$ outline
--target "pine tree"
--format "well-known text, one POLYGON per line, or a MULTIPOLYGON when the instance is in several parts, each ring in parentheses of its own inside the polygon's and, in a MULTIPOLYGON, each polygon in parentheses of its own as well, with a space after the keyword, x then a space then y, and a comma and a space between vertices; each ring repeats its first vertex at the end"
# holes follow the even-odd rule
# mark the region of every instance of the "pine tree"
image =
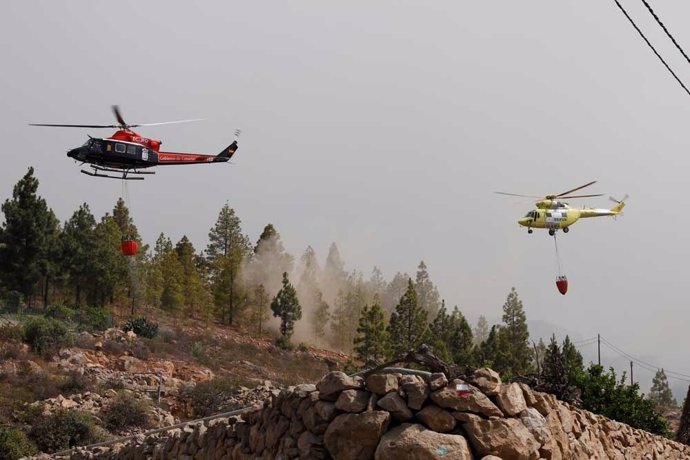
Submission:
POLYGON ((183 304, 185 305, 188 316, 193 317, 197 317, 199 313, 207 311, 208 303, 208 297, 197 261, 199 260, 193 245, 185 235, 175 246, 175 253, 181 265, 183 275, 181 281, 183 297, 183 304))
POLYGON ((561 348, 565 369, 568 377, 568 381, 571 383, 575 381, 577 375, 584 372, 583 357, 571 341, 568 335, 566 335, 561 348))
POLYGON ((271 308, 274 317, 278 317, 281 319, 280 330, 281 334, 288 342, 294 331, 294 323, 302 318, 302 311, 294 287, 290 284, 287 273, 283 273, 282 287, 271 303, 271 308))
POLYGON ((503 328, 494 324, 490 330, 487 339, 479 345, 477 360, 479 366, 488 367, 503 375, 509 370, 509 362, 510 356, 508 352, 508 346, 506 342, 505 335, 502 330, 503 328))
POLYGON ((542 376, 547 383, 551 385, 562 385, 568 383, 568 375, 561 349, 556 340, 555 335, 552 335, 550 342, 545 351, 543 361, 542 376))
POLYGON ((475 345, 478 345, 485 341, 488 337, 489 332, 489 328, 488 323, 484 315, 480 315, 474 330, 474 337, 475 345))
POLYGON ((121 245, 122 235, 119 227, 112 216, 107 213, 96 226, 94 231, 96 244, 93 257, 94 265, 93 273, 94 277, 93 283, 89 286, 88 299, 89 304, 103 306, 114 301, 116 296, 123 292, 128 282, 128 263, 126 259, 121 253, 121 245))
POLYGON ((113 210, 113 218, 119 227, 124 239, 133 240, 140 242, 142 241, 137 228, 133 221, 129 209, 126 205, 124 200, 120 197, 117 201, 113 210))
POLYGON ((321 276, 319 264, 314 249, 310 246, 308 246, 300 259, 301 273, 298 285, 298 290, 303 291, 311 295, 311 291, 318 286, 318 280, 321 276))
POLYGON ((173 247, 171 240, 162 233, 161 233, 156 242, 154 258, 154 263, 158 265, 161 274, 162 286, 160 297, 160 306, 164 309, 169 311, 176 312, 182 308, 184 301, 184 289, 183 287, 184 269, 173 247))
POLYGON ((417 303, 417 296, 411 279, 408 279, 408 286, 406 292, 401 298, 394 312, 391 316, 388 328, 393 356, 398 356, 416 348, 421 345, 426 336, 427 330, 427 318, 428 312, 419 307, 417 303))
POLYGON ((386 287, 382 300, 382 306, 387 313, 392 313, 403 295, 405 294, 410 277, 409 275, 398 272, 386 287))
POLYGON ((12 198, 5 201, 0 208, 4 214, 4 222, 2 226, 0 252, 0 279, 8 289, 20 292, 32 306, 38 282, 43 279, 43 289, 44 305, 48 301, 47 296, 51 279, 57 271, 57 258, 59 254, 59 223, 52 210, 49 209, 44 199, 37 195, 39 181, 34 176, 34 171, 31 166, 21 180, 14 186, 12 198))
POLYGON ((234 210, 226 203, 220 212, 216 223, 209 233, 209 242, 206 251, 211 269, 214 300, 221 322, 225 322, 227 316, 227 323, 232 325, 237 315, 243 306, 246 298, 242 274, 242 265, 250 250, 249 238, 241 233, 240 220, 235 214, 234 210))
POLYGON ((251 297, 251 317, 252 323, 257 324, 259 334, 262 334, 262 324, 269 319, 269 304, 270 298, 262 283, 254 287, 251 297))
POLYGON ((273 225, 269 223, 265 227, 260 237, 257 242, 247 268, 247 277, 250 285, 263 284, 269 292, 276 292, 280 287, 282 272, 292 272, 293 264, 293 257, 285 251, 278 232, 275 229, 273 225))
POLYGON ((316 287, 314 287, 312 293, 312 303, 313 312, 311 320, 312 331, 315 343, 319 346, 322 342, 326 332, 326 327, 329 321, 330 317, 329 305, 323 300, 323 296, 320 290, 316 287))
POLYGON ((96 245, 95 236, 96 221, 88 206, 85 202, 79 208, 65 224, 61 236, 62 255, 60 259, 63 272, 68 275, 67 284, 74 292, 74 303, 76 307, 81 307, 82 293, 86 291, 93 278, 93 271, 94 253, 96 245))
POLYGON ((343 287, 338 293, 336 299, 334 312, 331 316, 331 324, 332 336, 331 341, 335 347, 348 353, 353 350, 354 340, 356 333, 357 324, 362 310, 367 303, 366 292, 363 280, 359 274, 354 272, 347 280, 343 287))
POLYGON ((428 318, 435 318, 440 306, 440 302, 438 290, 431 280, 425 262, 421 261, 416 275, 415 288, 419 307, 428 312, 428 318))
POLYGON ((434 345, 435 349, 440 358, 448 362, 452 362, 466 366, 470 366, 474 364, 475 360, 473 345, 473 336, 471 328, 465 317, 456 306, 449 316, 446 311, 445 302, 442 300, 440 309, 435 319, 430 325, 430 340, 434 345))
POLYGON ((508 373, 511 375, 518 375, 527 373, 532 370, 532 351, 529 344, 529 335, 526 318, 522 303, 517 294, 514 287, 512 288, 503 307, 503 317, 504 326, 501 330, 507 347, 505 350, 508 357, 508 373))
POLYGON ((347 280, 347 275, 344 269, 344 262, 343 262, 336 244, 332 243, 329 249, 324 270, 322 274, 321 285, 322 292, 326 301, 330 304, 334 302, 338 294, 344 287, 347 280))
POLYGON ((665 410, 678 407, 678 405, 671 391, 664 369, 659 369, 655 374, 652 381, 652 385, 649 392, 648 399, 652 401, 659 410, 665 410))
POLYGON ((361 313, 357 330, 357 334, 354 340, 354 350, 358 359, 363 360, 366 366, 374 366, 379 364, 387 354, 388 350, 388 337, 385 324, 383 310, 378 303, 374 303, 371 307, 365 306, 361 313))

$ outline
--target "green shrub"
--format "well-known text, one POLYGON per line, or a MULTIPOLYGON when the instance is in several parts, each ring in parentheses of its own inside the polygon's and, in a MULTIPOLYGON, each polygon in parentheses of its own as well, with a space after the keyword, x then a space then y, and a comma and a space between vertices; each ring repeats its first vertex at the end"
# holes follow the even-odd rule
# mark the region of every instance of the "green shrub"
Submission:
POLYGON ((45 315, 48 317, 56 319, 63 321, 71 321, 77 317, 77 311, 71 308, 64 305, 52 305, 47 308, 45 315))
POLYGON ((8 292, 5 297, 5 302, 4 300, 6 311, 14 313, 19 312, 23 306, 23 297, 21 293, 13 290, 8 292))
POLYGON ((131 395, 126 392, 121 392, 101 411, 100 415, 107 428, 112 431, 118 431, 133 427, 147 428, 151 426, 151 421, 149 416, 149 412, 151 408, 151 403, 146 400, 140 400, 131 395))
POLYGON ((303 352, 309 352, 308 347, 305 343, 301 342, 298 346, 297 349, 298 351, 303 352))
POLYGON ((2 324, 0 327, 0 341, 11 342, 21 342, 23 338, 24 334, 24 330, 22 326, 18 324, 2 324))
POLYGON ((159 325, 150 321, 144 317, 141 317, 129 320, 123 325, 122 330, 125 332, 132 331, 139 336, 151 339, 157 336, 159 325))
POLYGON ((36 447, 29 439, 25 433, 21 430, 9 427, 0 427, 0 458, 10 460, 16 460, 36 453, 36 447))
POLYGON ((34 351, 44 357, 48 358, 59 351, 59 349, 71 346, 74 341, 73 335, 64 323, 58 320, 40 317, 35 317, 28 320, 24 326, 24 339, 34 351))
POLYGON ((205 352, 204 348, 203 343, 199 342, 200 341, 196 341, 191 344, 190 352, 192 356, 198 359, 203 357, 205 352))
POLYGON ((82 316, 82 323, 88 330, 99 331, 103 331, 114 326, 115 324, 115 319, 112 313, 109 309, 92 307, 87 309, 82 316))
POLYGON ((61 391, 62 394, 70 394, 81 393, 92 390, 95 385, 94 380, 76 371, 70 371, 63 381, 58 387, 61 391))
POLYGON ((194 412, 194 416, 203 417, 208 416, 227 409, 227 400, 237 391, 237 384, 231 381, 222 379, 215 379, 208 381, 200 382, 191 389, 184 392, 183 397, 189 399, 194 412))
POLYGON ((275 344, 278 347, 284 350, 291 350, 295 347, 294 346, 290 341, 290 340, 287 336, 281 335, 276 339, 275 344))
POLYGON ((49 453, 65 450, 71 447, 85 445, 98 442, 104 439, 104 435, 95 424, 95 419, 89 413, 73 410, 60 410, 52 414, 35 419, 30 435, 41 451, 49 453))

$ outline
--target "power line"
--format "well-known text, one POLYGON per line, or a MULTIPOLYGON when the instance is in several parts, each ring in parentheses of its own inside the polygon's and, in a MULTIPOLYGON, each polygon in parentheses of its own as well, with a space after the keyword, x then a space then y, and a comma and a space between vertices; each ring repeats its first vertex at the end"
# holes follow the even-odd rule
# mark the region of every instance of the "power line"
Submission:
POLYGON ((684 51, 671 34, 657 15, 646 0, 641 0, 651 14, 659 25, 664 31, 679 51, 690 64, 690 58, 684 51))
POLYGON ((643 369, 653 372, 663 369, 667 377, 685 381, 690 381, 690 375, 666 369, 666 368, 644 361, 626 352, 613 344, 602 336, 600 341, 612 351, 630 360, 643 369))
POLYGON ((676 80, 690 97, 690 91, 675 73, 661 56, 639 28, 628 14, 627 12, 619 2, 618 0, 614 0, 616 4, 635 29, 640 35, 646 43, 673 76, 676 80))

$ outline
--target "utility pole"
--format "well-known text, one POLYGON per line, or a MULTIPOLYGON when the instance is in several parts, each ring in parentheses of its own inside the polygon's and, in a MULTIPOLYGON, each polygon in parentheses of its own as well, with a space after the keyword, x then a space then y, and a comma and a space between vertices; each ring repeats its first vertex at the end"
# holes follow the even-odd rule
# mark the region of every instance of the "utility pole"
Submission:
POLYGON ((601 357, 600 353, 601 343, 600 334, 597 335, 598 351, 598 365, 601 366, 601 357))
POLYGON ((630 384, 632 387, 634 379, 633 378, 633 361, 630 361, 630 384))

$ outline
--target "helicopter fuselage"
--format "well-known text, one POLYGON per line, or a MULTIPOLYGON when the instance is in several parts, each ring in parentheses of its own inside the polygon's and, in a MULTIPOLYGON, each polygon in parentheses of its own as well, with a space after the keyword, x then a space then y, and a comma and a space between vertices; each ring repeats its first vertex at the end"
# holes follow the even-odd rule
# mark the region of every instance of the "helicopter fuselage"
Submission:
POLYGON ((614 216, 619 214, 625 205, 623 201, 610 209, 586 208, 577 209, 564 205, 559 207, 549 208, 538 208, 529 212, 517 222, 522 226, 527 227, 531 231, 532 228, 546 229, 552 230, 563 229, 566 233, 568 228, 582 218, 609 216, 614 216))

